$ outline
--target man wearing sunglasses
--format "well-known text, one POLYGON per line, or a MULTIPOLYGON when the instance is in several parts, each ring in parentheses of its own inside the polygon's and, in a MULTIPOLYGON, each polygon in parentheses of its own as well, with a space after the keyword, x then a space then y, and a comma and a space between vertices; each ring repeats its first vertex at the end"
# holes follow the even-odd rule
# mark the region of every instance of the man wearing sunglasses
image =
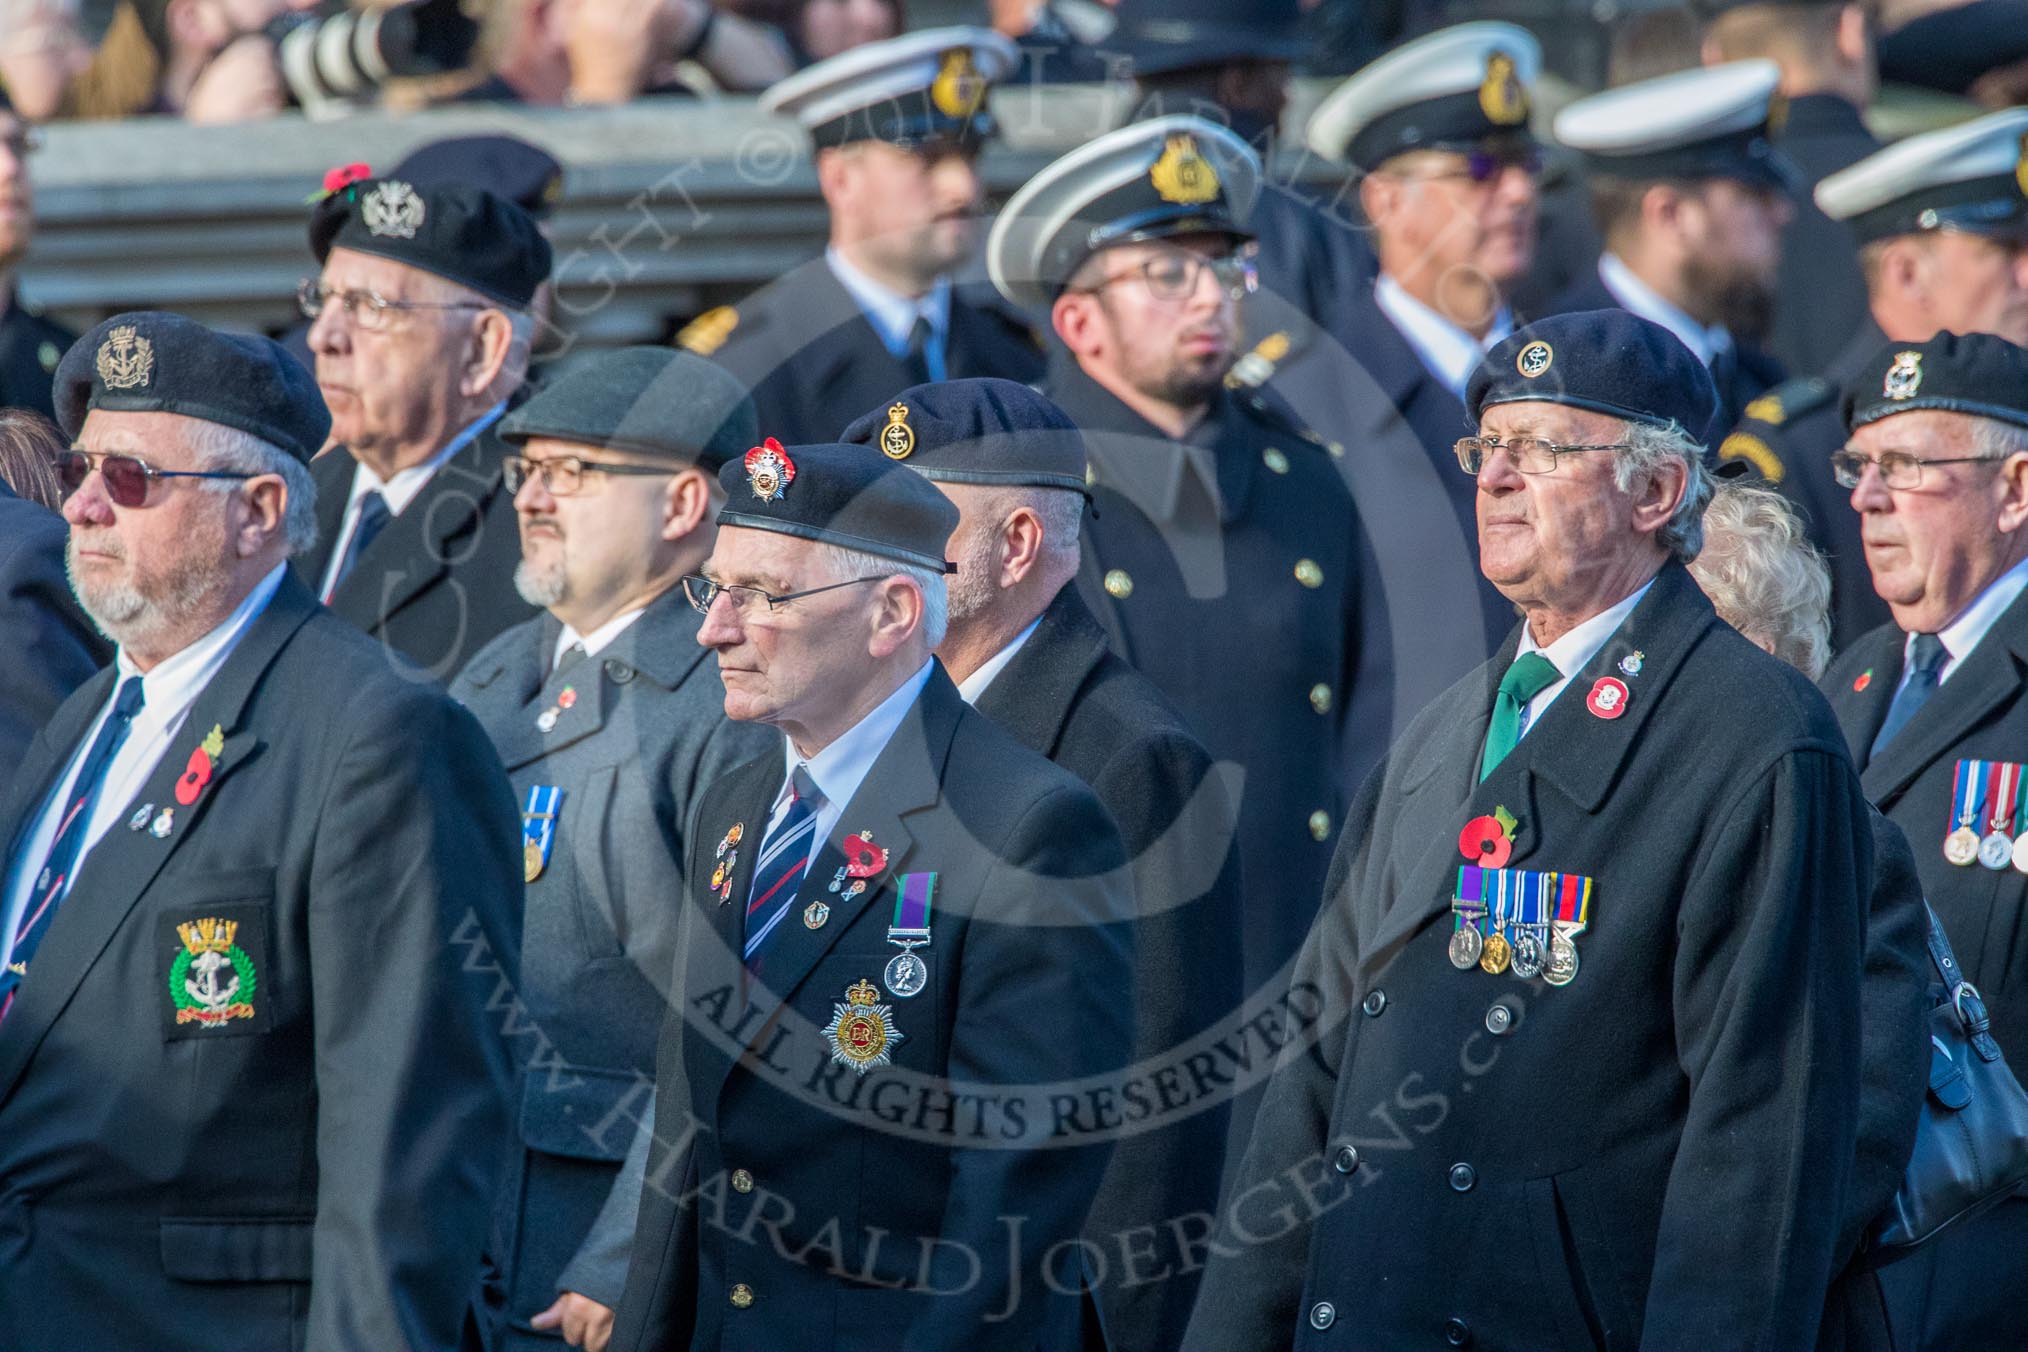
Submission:
POLYGON ((1028 324, 988 296, 967 295, 954 278, 975 252, 983 198, 975 160, 997 130, 986 96, 1019 59, 1013 42, 988 28, 954 27, 920 31, 854 48, 792 75, 763 93, 761 107, 797 120, 811 138, 818 186, 829 216, 829 243, 822 258, 792 270, 739 304, 710 309, 678 334, 679 345, 720 362, 752 391, 763 430, 787 443, 832 441, 855 414, 914 384, 957 377, 992 376, 1028 381, 1039 377, 1043 363, 1028 324))
MULTIPOLYGON (((1832 460, 1857 514, 1874 588, 1892 611, 1892 621, 1854 643, 1822 677, 1870 799, 1909 836, 1929 902, 1949 933, 1967 979, 1983 994, 2002 1048, 2028 1048, 2028 843, 2018 763, 2028 759, 2028 704, 2021 673, 2028 660, 2028 384, 2028 350, 1992 334, 1942 334, 1923 342, 1880 345, 1862 366, 1842 401, 1849 442, 1832 460)), ((2011 1299, 2028 1264, 2028 1199, 2014 1198, 1958 1226, 1881 1275, 1897 1346, 1997 1349, 2018 1344, 2011 1299)))
POLYGON ((1305 129, 1311 151, 1359 171, 1357 193, 1378 262, 1378 276, 1353 290, 1320 339, 1285 359, 1267 387, 1299 416, 1344 441, 1350 480, 1374 536, 1390 620, 1401 719, 1388 721, 1363 764, 1370 764, 1408 715, 1490 654, 1512 625, 1513 608, 1473 567, 1473 494, 1456 473, 1449 448, 1466 425, 1462 401, 1469 375, 1484 352, 1514 328, 1506 291, 1525 275, 1535 254, 1540 154, 1527 125, 1541 60, 1540 44, 1527 30, 1502 22, 1473 22, 1441 30, 1387 53, 1342 83, 1316 108, 1305 129), (1440 616, 1440 626, 1408 617, 1440 616))
POLYGON ((1858 264, 1865 278, 1867 312, 1833 361, 1818 374, 1786 382, 1751 404, 1720 448, 1720 457, 1746 463, 1795 502, 1833 571, 1833 648, 1842 650, 1890 619, 1888 607, 1875 592, 1860 532, 1864 516, 1851 510, 1848 486, 1834 476, 1831 457, 1847 440, 1839 400, 1884 343, 1918 344, 1941 332, 1994 334, 2017 344, 2028 343, 2028 169, 2021 138, 2028 133, 2028 110, 2012 109, 1904 139, 1821 181, 1815 197, 1828 218, 1849 227, 1858 244, 1858 264))
POLYGON ((271 340, 220 335, 174 315, 141 312, 108 319, 68 352, 57 376, 71 576, 82 605, 118 645, 117 659, 56 712, 0 812, 0 1154, 0 1228, 9 1236, 0 1287, 10 1349, 203 1344, 230 1326, 251 1346, 461 1348, 493 1210, 513 1069, 487 1004, 519 955, 520 894, 511 790, 480 727, 437 688, 328 613, 286 565, 316 531, 310 458, 328 436, 329 416, 306 372, 271 340))
POLYGON ((1242 944, 1249 992, 1277 974, 1307 932, 1350 780, 1341 757, 1356 719, 1363 658, 1359 521, 1331 454, 1315 436, 1249 392, 1227 389, 1239 342, 1238 306, 1254 285, 1252 241, 1246 225, 1259 188, 1260 160, 1231 131, 1199 118, 1175 115, 1141 121, 1098 138, 1046 167, 1008 202, 989 237, 987 263, 995 283, 1012 302, 1048 312, 1061 345, 1044 390, 1084 433, 1095 512, 1084 534, 1080 589, 1121 655, 1163 689, 1216 758, 1246 770, 1239 806, 1241 866, 1253 916, 1242 944))
POLYGON ((28 163, 38 144, 38 132, 11 106, 4 86, 0 86, 0 407, 28 408, 46 417, 54 415, 51 399, 52 376, 61 357, 76 336, 23 304, 14 286, 14 274, 26 255, 34 232, 34 205, 28 163))
POLYGON ((558 1334, 581 1346, 603 1340, 623 1286, 642 1174, 620 1171, 638 1119, 650 1106, 657 1029, 672 993, 672 939, 694 801, 720 774, 775 744, 762 727, 727 720, 717 666, 695 638, 701 621, 679 583, 709 556, 723 499, 716 472, 758 440, 751 402, 732 376, 700 357, 666 348, 629 348, 588 359, 504 418, 500 436, 518 449, 503 466, 522 526, 517 590, 545 613, 502 634, 477 655, 450 689, 494 739, 522 805, 526 897, 520 999, 537 1034, 516 1044, 528 1074, 517 1119, 520 1150, 503 1208, 509 1222, 504 1348, 552 1347, 558 1334), (614 1213, 605 1237, 592 1232, 602 1210, 614 1213))
POLYGON ((296 562, 305 581, 332 610, 445 683, 488 641, 533 614, 511 585, 519 551, 512 494, 501 483, 498 420, 525 383, 534 325, 528 308, 550 272, 552 250, 527 212, 488 191, 456 182, 419 185, 388 177, 352 182, 323 198, 313 210, 309 239, 323 273, 300 290, 319 387, 331 411, 333 448, 311 467, 319 487, 319 543, 296 562))
POLYGON ((1332 867, 1333 887, 1297 974, 1324 990, 1317 1045, 1281 1059, 1231 1189, 1184 1352, 1263 1352, 1343 1346, 1550 1349, 1599 1346, 1811 1348, 1837 1264, 1860 1105, 1861 961, 1874 866, 1868 810, 1830 709, 1814 686, 1721 622, 1684 564, 1698 554, 1711 483, 1694 433, 1711 421, 1716 395, 1700 361, 1662 327, 1617 310, 1538 320, 1491 349, 1467 389, 1478 432, 1455 448, 1478 493, 1479 563, 1524 614, 1494 658, 1422 711, 1362 791, 1332 867))

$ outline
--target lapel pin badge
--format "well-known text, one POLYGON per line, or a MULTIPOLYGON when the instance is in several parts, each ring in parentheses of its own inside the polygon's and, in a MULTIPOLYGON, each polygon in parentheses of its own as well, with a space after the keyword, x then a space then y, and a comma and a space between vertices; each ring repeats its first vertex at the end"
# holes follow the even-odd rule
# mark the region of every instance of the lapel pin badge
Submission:
POLYGON ((1612 677, 1602 677, 1595 682, 1587 698, 1587 707, 1594 716, 1606 720, 1618 719, 1625 711, 1629 696, 1628 688, 1622 681, 1612 677))

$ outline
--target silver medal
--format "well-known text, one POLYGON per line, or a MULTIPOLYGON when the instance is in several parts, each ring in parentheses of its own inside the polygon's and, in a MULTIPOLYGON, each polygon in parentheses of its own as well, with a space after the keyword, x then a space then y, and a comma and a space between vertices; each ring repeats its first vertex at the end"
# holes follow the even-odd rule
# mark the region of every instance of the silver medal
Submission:
POLYGON ((884 970, 884 984, 891 994, 900 998, 914 997, 925 988, 929 974, 926 964, 911 950, 904 950, 889 961, 884 970))
POLYGON ((1477 964, 1483 949, 1483 937, 1474 924, 1454 930, 1448 946, 1448 957, 1454 967, 1467 971, 1477 964))
POLYGON ((1981 845, 1980 836, 1968 826, 1961 826, 1947 836, 1944 846, 1944 854, 1948 862, 1956 866, 1967 866, 1977 859, 1981 845))
POLYGON ((128 820, 127 826, 130 831, 138 832, 146 827, 154 811, 154 804, 145 802, 128 820))
POLYGON ((1523 979, 1532 979, 1542 973, 1544 961, 1544 945, 1542 939, 1531 929, 1522 931, 1514 943, 1511 962, 1513 973, 1523 979))
POLYGON ((1569 984, 1576 974, 1579 964, 1578 952, 1574 943, 1568 938, 1561 935, 1556 935, 1551 938, 1547 959, 1543 969, 1543 980, 1554 986, 1563 986, 1569 984))
POLYGON ((1991 870, 2003 870, 2009 866, 2013 857, 2013 840, 2006 834, 1996 830, 1986 836, 1981 843, 1978 853, 1978 862, 1984 867, 1991 870))

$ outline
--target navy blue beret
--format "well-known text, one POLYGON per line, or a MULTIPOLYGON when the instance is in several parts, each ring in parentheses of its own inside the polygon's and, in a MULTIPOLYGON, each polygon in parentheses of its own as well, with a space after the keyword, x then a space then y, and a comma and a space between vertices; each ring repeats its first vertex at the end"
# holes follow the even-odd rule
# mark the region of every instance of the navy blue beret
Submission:
POLYGON ((1545 401, 1661 427, 1676 425, 1698 440, 1706 440, 1719 407, 1714 385, 1704 364, 1667 329, 1623 310, 1612 309, 1551 316, 1521 328, 1489 350, 1469 380, 1466 403, 1471 420, 1476 424, 1488 406, 1519 401, 1545 401))
POLYGON ((66 437, 75 440, 90 410, 175 413, 244 431, 307 463, 325 445, 332 421, 313 377, 283 346, 265 337, 220 333, 179 315, 163 312, 134 312, 107 319, 72 345, 56 371, 53 394, 57 419, 66 437))
POLYGON ((785 448, 771 437, 722 467, 719 478, 729 497, 717 518, 718 525, 765 530, 835 545, 943 573, 957 571, 946 559, 946 546, 959 521, 959 511, 932 483, 865 445, 817 444, 785 448))
POLYGON ((714 474, 729 460, 738 459, 758 438, 757 414, 744 386, 724 368, 686 351, 663 347, 632 347, 604 353, 578 363, 502 419, 500 435, 511 443, 541 437, 694 464, 714 474))
POLYGON ((344 248, 406 264, 467 287, 513 308, 525 308, 539 285, 550 277, 552 250, 527 212, 489 191, 468 184, 452 183, 418 186, 398 178, 368 179, 350 183, 320 200, 313 209, 309 234, 313 253, 321 266, 333 248, 344 248))
POLYGON ((843 442, 874 447, 931 480, 964 484, 1058 488, 1088 494, 1084 440, 1076 425, 1053 401, 1024 384, 997 378, 969 378, 916 386, 904 391, 893 401, 858 418, 843 432, 843 442))
POLYGON ((1920 410, 1939 410, 1996 419, 2028 427, 2028 350, 1995 335, 1980 333, 1961 335, 1943 332, 1923 343, 1890 343, 1875 352, 1843 392, 1841 406, 1847 431, 1896 414, 1920 410))
POLYGON ((511 202, 538 220, 547 215, 560 193, 564 168, 551 154, 518 137, 503 135, 477 135, 432 141, 413 150, 397 164, 388 177, 402 180, 419 189, 454 183, 482 187, 511 202))

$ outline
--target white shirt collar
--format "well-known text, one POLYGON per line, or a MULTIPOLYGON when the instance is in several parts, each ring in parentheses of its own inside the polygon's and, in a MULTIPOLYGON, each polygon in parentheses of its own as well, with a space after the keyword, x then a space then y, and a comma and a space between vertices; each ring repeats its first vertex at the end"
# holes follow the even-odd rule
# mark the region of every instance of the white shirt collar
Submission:
POLYGON ((793 771, 799 766, 807 771, 826 801, 818 816, 817 840, 827 839, 829 831, 926 686, 935 664, 927 660, 922 667, 849 729, 807 761, 800 759, 791 740, 784 736, 785 766, 783 783, 776 800, 778 807, 788 794, 793 771))
POLYGON ((1511 313, 1504 305, 1497 312, 1484 340, 1479 339, 1415 297, 1390 276, 1383 272, 1375 284, 1375 301, 1395 324, 1428 371, 1462 401, 1470 377, 1486 351, 1509 335, 1513 327, 1511 313))
MULTIPOLYGON (((1939 675, 1939 682, 1947 680, 1977 646, 1991 628, 2028 586, 2028 559, 2023 559, 1989 585, 1960 616, 1937 633, 1949 656, 1939 675)), ((1909 634, 1904 641, 1904 670, 1905 674, 1915 635, 1909 634)))
MULTIPOLYGON (((135 729, 149 729, 173 734, 195 701, 223 665, 257 615, 267 607, 287 570, 285 563, 267 573, 221 624, 143 675, 123 647, 115 655, 118 677, 114 690, 130 676, 141 675, 144 703, 132 722, 135 729)), ((141 740, 130 731, 130 739, 141 740)))
POLYGON ((551 670, 572 644, 582 644, 588 657, 595 656, 614 641, 644 613, 646 607, 642 606, 623 612, 604 623, 589 634, 580 636, 568 623, 563 626, 551 656, 551 670))
POLYGON ((939 277, 929 292, 920 299, 903 296, 858 270, 835 246, 829 246, 824 257, 833 272, 864 313, 891 354, 898 356, 907 353, 910 333, 919 314, 928 318, 932 335, 940 344, 948 335, 951 294, 949 279, 939 277))
POLYGON ((1623 308, 1670 331, 1708 367, 1718 355, 1734 346, 1731 336, 1723 325, 1705 326, 1657 292, 1613 254, 1607 251, 1600 256, 1597 267, 1602 282, 1623 308))
POLYGON ((1540 652, 1553 664, 1561 675, 1560 679, 1536 695, 1524 709, 1520 732, 1523 736, 1568 684, 1572 677, 1592 661, 1653 585, 1652 578, 1633 593, 1607 610, 1580 623, 1546 647, 1538 645, 1524 621, 1516 657, 1529 652, 1540 652))
POLYGON ((997 653, 958 685, 959 692, 968 704, 975 704, 978 699, 1018 653, 1039 626, 1041 616, 1038 616, 997 653))
POLYGON ((370 491, 379 491, 392 514, 398 516, 445 463, 463 449, 504 413, 507 404, 502 400, 465 427, 428 460, 398 471, 385 481, 363 463, 357 463, 347 511, 352 511, 360 498, 370 491))

